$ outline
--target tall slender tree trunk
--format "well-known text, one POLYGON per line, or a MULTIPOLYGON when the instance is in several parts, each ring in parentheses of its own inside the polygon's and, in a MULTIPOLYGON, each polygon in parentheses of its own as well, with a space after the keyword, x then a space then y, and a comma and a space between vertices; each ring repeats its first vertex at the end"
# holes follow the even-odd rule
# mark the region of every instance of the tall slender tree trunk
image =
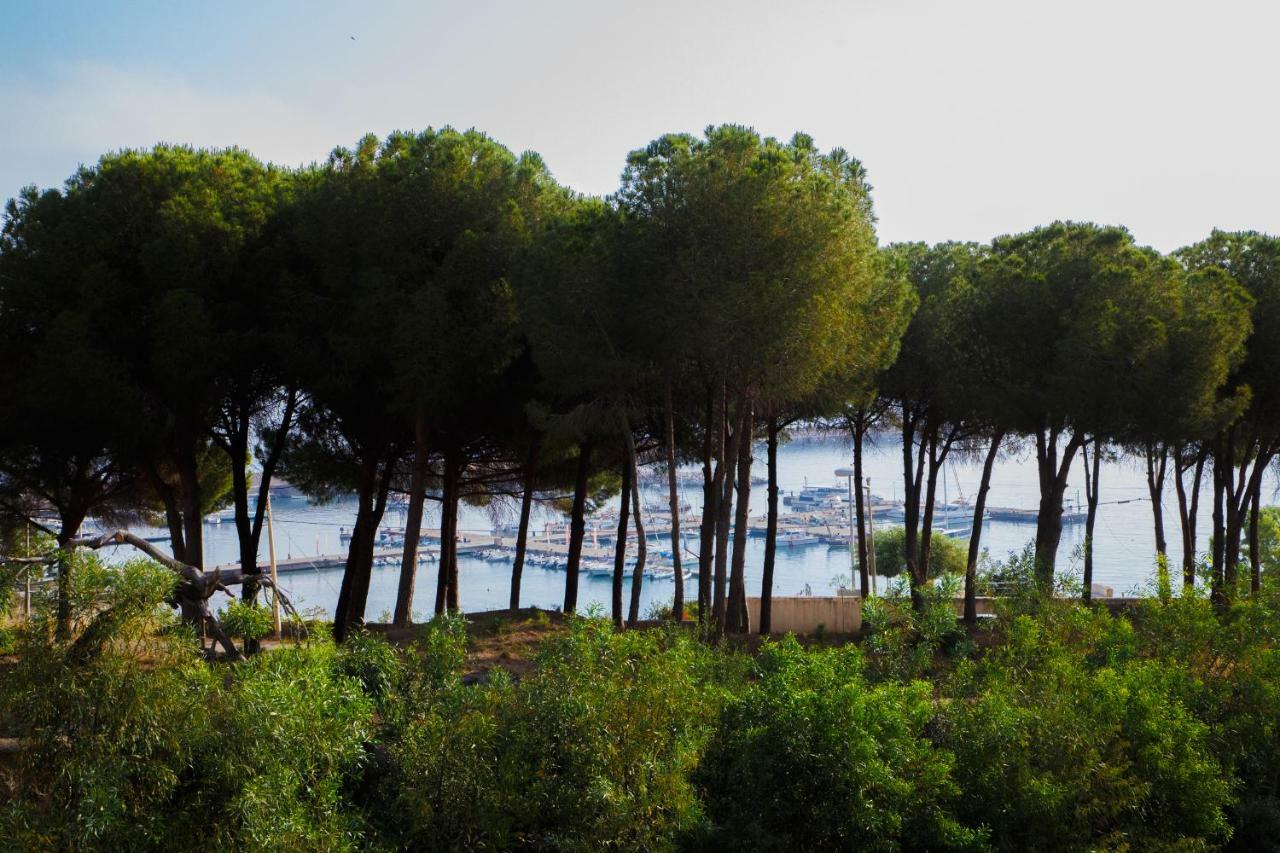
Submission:
POLYGON ((462 496, 463 483, 469 460, 462 455, 459 460, 456 486, 451 497, 450 513, 451 517, 451 529, 455 540, 450 550, 448 568, 447 607, 451 613, 460 613, 459 563, 458 565, 459 543, 463 538, 458 527, 458 514, 462 496))
POLYGON ((579 569, 585 531, 585 508, 590 471, 591 443, 584 442, 579 445, 578 458, 575 477, 575 489, 571 512, 570 537, 568 548, 566 571, 566 584, 563 610, 567 614, 576 613, 579 582, 579 569))
POLYGON ((377 481, 376 460, 369 459, 362 463, 360 478, 357 491, 358 507, 334 616, 334 639, 339 642, 344 641, 355 618, 355 600, 358 575, 363 571, 365 553, 372 550, 376 525, 373 519, 373 510, 376 499, 377 481))
POLYGON ((712 468, 713 446, 714 405, 712 395, 708 392, 702 455, 703 489, 703 504, 699 531, 698 578, 697 592, 698 596, 698 617, 700 622, 707 623, 711 617, 711 594, 715 520, 718 516, 719 490, 712 468))
POLYGON ((631 492, 633 516, 633 523, 637 536, 637 556, 633 572, 627 624, 633 628, 638 624, 640 603, 647 553, 647 544, 639 491, 639 476, 636 450, 633 435, 628 427, 625 434, 628 460, 631 468, 631 492))
POLYGON ((515 553, 513 561, 509 608, 514 611, 519 609, 521 581, 527 546, 527 536, 535 487, 541 440, 536 438, 531 445, 525 464, 521 507, 515 553))
POLYGON ((865 601, 870 595, 870 582, 866 521, 866 508, 864 494, 863 450, 866 431, 866 422, 863 413, 859 411, 852 425, 853 439, 854 500, 855 504, 856 542, 860 592, 860 597, 865 601))
POLYGON ((778 494, 777 461, 778 439, 781 428, 779 419, 775 417, 769 420, 767 427, 766 452, 767 456, 768 498, 764 560, 760 607, 760 616, 759 633, 764 636, 771 632, 771 606, 775 567, 778 515, 778 494))
MULTIPOLYGON (((70 641, 72 616, 71 607, 71 565, 64 555, 60 554, 56 564, 57 590, 55 636, 60 643, 70 641)), ((56 539, 57 546, 60 551, 77 535, 87 515, 87 511, 77 506, 70 506, 59 511, 60 520, 59 529, 56 539)))
POLYGON ((1087 444, 1081 448, 1085 472, 1086 499, 1088 504, 1084 550, 1083 587, 1082 594, 1085 602, 1092 601, 1094 542, 1094 531, 1098 504, 1099 490, 1100 464, 1102 452, 1099 438, 1095 435, 1093 441, 1094 451, 1091 463, 1087 444))
POLYGON ((904 410, 902 421, 902 452, 905 501, 904 506, 904 557, 910 585, 913 608, 920 611, 925 604, 921 589, 926 571, 921 567, 918 541, 921 494, 925 453, 922 439, 920 451, 915 451, 916 416, 904 410))
POLYGON ((384 516, 397 458, 393 455, 384 462, 381 474, 377 483, 371 521, 368 527, 369 533, 365 542, 365 549, 361 556, 360 569, 352 586, 351 605, 347 622, 347 627, 364 621, 371 579, 377 530, 384 516))
POLYGON ((448 449, 444 452, 442 482, 440 544, 438 559, 437 586, 434 607, 434 614, 439 617, 447 612, 449 599, 448 595, 453 554, 456 549, 456 513, 459 472, 460 465, 456 451, 448 449))
POLYGON ((204 569, 202 499, 196 453, 196 439, 185 418, 180 416, 175 427, 175 463, 179 477, 183 511, 184 537, 188 563, 200 569, 204 569))
POLYGON ((397 627, 402 628, 410 625, 415 590, 422 522, 426 497, 426 486, 429 463, 429 449, 425 414, 420 412, 415 421, 415 442, 402 558, 393 623, 397 627))
MULTIPOLYGON (((229 447, 231 464, 234 523, 236 530, 241 571, 246 576, 259 574, 257 559, 257 544, 253 538, 248 503, 248 437, 246 425, 242 432, 239 428, 230 437, 229 447)), ((259 587, 257 583, 246 580, 241 589, 242 600, 247 603, 256 601, 259 587)), ((245 653, 251 654, 257 651, 257 641, 245 641, 245 653)))
POLYGON ((1249 525, 1248 536, 1251 578, 1251 594, 1255 597, 1260 593, 1261 581, 1261 564, 1259 528, 1260 514, 1260 499, 1261 485, 1260 480, 1256 488, 1251 489, 1249 512, 1249 525))
POLYGON ((1165 444, 1157 442, 1148 442, 1145 449, 1146 465, 1146 474, 1149 496, 1152 506, 1157 558, 1167 558, 1167 544, 1164 525, 1162 501, 1169 451, 1165 444))
POLYGON ((678 623, 683 622, 685 605, 685 589, 682 562, 680 525, 681 524, 677 478, 677 456, 674 421, 674 409, 671 386, 669 381, 665 388, 666 456, 669 510, 671 515, 671 527, 670 532, 674 586, 673 607, 673 620, 678 623))
MULTIPOLYGON (((956 434, 954 430, 948 429, 946 437, 940 437, 938 428, 931 430, 927 444, 927 462, 928 466, 922 515, 919 551, 919 563, 925 584, 929 582, 929 571, 934 517, 938 478, 940 474, 945 477, 945 463, 956 434)), ((922 455, 926 452, 922 446, 922 455)))
POLYGON ((152 488, 160 498, 164 510, 167 530, 170 538, 171 551, 175 560, 186 563, 183 515, 177 494, 173 487, 163 479, 156 465, 149 461, 145 467, 145 474, 152 488))
POLYGON ((1224 570, 1225 560, 1225 508, 1227 487, 1223 461, 1223 448, 1225 444, 1220 438, 1215 449, 1213 469, 1212 552, 1212 565, 1211 598, 1219 607, 1226 603, 1225 576, 1224 570))
POLYGON ((624 624, 623 601, 623 591, 625 575, 625 565, 628 540, 628 528, 631 500, 631 486, 632 474, 630 462, 626 460, 621 467, 621 484, 619 508, 619 518, 612 579, 611 614, 615 629, 621 630, 624 624))
POLYGON ((729 586, 728 610, 726 615, 727 629, 735 633, 744 633, 750 631, 749 616, 746 604, 745 573, 745 557, 749 519, 750 475, 753 459, 753 435, 754 417, 752 400, 745 395, 739 405, 740 412, 738 428, 737 498, 729 586))
POLYGON ((1200 488, 1203 478, 1203 469, 1207 454, 1207 447, 1197 448, 1193 458, 1188 462, 1185 447, 1175 446, 1173 453, 1175 472, 1174 484, 1178 503, 1180 532, 1182 543, 1182 569, 1184 594, 1194 589, 1196 572, 1196 533, 1200 488), (1189 497, 1184 475, 1189 468, 1194 472, 1189 497))
MULTIPOLYGON (((248 458, 251 420, 250 414, 243 414, 238 420, 226 448, 229 452, 232 466, 235 519, 242 571, 247 575, 261 573, 257 558, 271 481, 288 438, 297 401, 297 391, 290 389, 280 423, 263 463, 257 493, 257 503, 251 516, 248 505, 249 481, 245 464, 248 458)), ((242 588, 243 601, 249 602, 255 600, 258 589, 258 583, 245 583, 242 588)), ((260 648, 257 640, 245 640, 245 653, 254 653, 260 648)))
POLYGON ((1224 588, 1227 600, 1232 601, 1236 600, 1239 584, 1238 574, 1240 542, 1243 531, 1244 515, 1242 509, 1241 492, 1247 488, 1247 474, 1249 459, 1252 454, 1247 448, 1236 472, 1237 449, 1234 430, 1228 430, 1225 473, 1224 560, 1224 588))
POLYGON ((732 517, 734 478, 739 442, 738 430, 730 428, 726 395, 721 409, 723 429, 721 457, 717 464, 716 478, 719 485, 720 494, 715 538, 716 543, 713 596, 713 617, 717 636, 722 636, 725 629, 729 547, 729 533, 732 517))
POLYGON ((995 462, 1006 433, 1002 430, 998 430, 993 434, 984 460, 981 478, 975 501, 966 565, 964 592, 964 620, 969 626, 977 623, 976 600, 976 572, 979 559, 986 501, 995 462))

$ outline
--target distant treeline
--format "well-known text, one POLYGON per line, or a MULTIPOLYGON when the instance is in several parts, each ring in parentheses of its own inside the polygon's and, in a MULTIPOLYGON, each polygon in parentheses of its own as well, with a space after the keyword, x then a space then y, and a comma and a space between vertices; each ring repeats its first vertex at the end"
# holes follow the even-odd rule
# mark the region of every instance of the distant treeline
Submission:
MULTIPOLYGON (((1039 583, 1053 585, 1068 471, 1084 454, 1091 543, 1102 457, 1120 447, 1146 460, 1159 560, 1168 548, 1160 508, 1166 482, 1176 488, 1183 582, 1192 587, 1200 569, 1195 527, 1198 505, 1212 501, 1213 531, 1207 586, 1220 604, 1261 584, 1257 541, 1242 572, 1242 541, 1256 540, 1263 474, 1280 444, 1280 239, 1254 233, 1221 233, 1167 256, 1137 245, 1124 228, 1063 221, 985 243, 879 245, 865 168, 843 150, 820 151, 804 133, 783 142, 734 125, 664 137, 628 154, 616 194, 585 198, 556 183, 538 154, 515 155, 482 133, 448 128, 365 138, 300 171, 268 167, 246 152, 167 146, 108 154, 55 190, 28 189, 7 205, 0 248, 0 503, 14 531, 30 523, 68 546, 88 517, 165 525, 178 563, 202 567, 202 518, 217 506, 234 505, 244 597, 254 599, 268 481, 282 476, 318 499, 354 491, 359 503, 334 623, 339 640, 365 615, 377 527, 393 494, 407 497, 407 536, 394 622, 407 624, 412 610, 424 501, 440 501, 443 543, 434 612, 460 609, 455 535, 459 502, 520 501, 521 537, 512 572, 511 607, 519 606, 525 534, 533 500, 555 501, 572 517, 563 610, 576 610, 585 514, 615 496, 640 525, 639 464, 666 467, 673 519, 679 520, 675 466, 699 463, 704 480, 695 590, 685 590, 676 546, 675 618, 690 605, 718 631, 768 630, 777 521, 777 447, 791 424, 825 421, 850 431, 859 483, 863 440, 871 429, 900 430, 906 519, 903 547, 914 600, 924 601, 938 472, 952 454, 975 454, 985 462, 968 553, 966 595, 971 607, 985 496, 997 455, 1019 442, 1035 446, 1041 494, 1034 547, 1039 583), (759 625, 746 624, 745 543, 753 441, 767 444, 770 512, 759 625)), ((612 619, 638 619, 643 552, 625 605, 622 549, 614 573, 612 619)), ((855 490, 862 591, 868 591, 863 489, 855 490)), ((1084 595, 1090 591, 1092 552, 1086 544, 1084 595)))

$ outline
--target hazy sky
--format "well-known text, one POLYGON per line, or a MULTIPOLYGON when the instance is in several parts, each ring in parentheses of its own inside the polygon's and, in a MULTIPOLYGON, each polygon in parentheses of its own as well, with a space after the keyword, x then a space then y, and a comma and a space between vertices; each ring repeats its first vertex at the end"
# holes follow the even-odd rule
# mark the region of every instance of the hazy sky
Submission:
POLYGON ((306 2, 131 3, 0 0, 0 196, 9 197, 25 184, 55 185, 106 150, 171 141, 207 146, 242 145, 266 160, 293 165, 316 160, 365 133, 448 124, 483 129, 514 150, 539 150, 559 179, 582 192, 612 192, 628 151, 667 131, 700 131, 710 123, 737 122, 783 138, 802 128, 824 148, 843 146, 868 166, 883 240, 982 239, 1062 218, 1125 224, 1139 241, 1167 250, 1200 239, 1213 227, 1280 232, 1279 3, 1214 2, 771 2, 350 3, 306 2))

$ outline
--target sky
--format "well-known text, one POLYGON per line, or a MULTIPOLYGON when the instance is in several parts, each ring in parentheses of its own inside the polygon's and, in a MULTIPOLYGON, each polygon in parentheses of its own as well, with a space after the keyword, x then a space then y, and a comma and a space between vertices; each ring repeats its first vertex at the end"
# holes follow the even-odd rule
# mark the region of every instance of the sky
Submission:
POLYGON ((1063 218, 1128 226, 1138 242, 1167 251, 1203 238, 1213 227, 1280 232, 1280 113, 1275 102, 1280 73, 1280 4, 1269 2, 1128 2, 1124 0, 921 2, 767 2, 481 2, 349 3, 222 0, 218 3, 0 0, 0 199, 27 185, 55 186, 106 151, 171 142, 246 148, 265 160, 292 166, 313 162, 364 134, 447 125, 480 128, 515 151, 538 150, 559 180, 583 193, 606 194, 615 190, 627 152, 666 132, 700 132, 710 124, 734 122, 783 139, 802 129, 824 148, 843 147, 868 167, 881 241, 985 240, 1063 218))

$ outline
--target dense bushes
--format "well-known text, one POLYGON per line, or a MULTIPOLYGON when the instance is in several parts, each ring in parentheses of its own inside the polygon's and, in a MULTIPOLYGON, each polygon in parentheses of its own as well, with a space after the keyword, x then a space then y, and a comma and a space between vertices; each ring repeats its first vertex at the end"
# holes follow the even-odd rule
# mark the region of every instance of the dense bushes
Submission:
POLYGON ((863 847, 941 849, 972 846, 981 835, 956 823, 950 807, 960 792, 951 777, 951 755, 933 747, 925 733, 935 712, 929 684, 922 682, 870 686, 863 680, 861 654, 854 648, 805 651, 791 638, 763 649, 756 666, 756 680, 728 705, 697 775, 708 812, 707 841, 724 850, 850 849, 863 847))
POLYGON ((528 671, 465 677, 468 629, 458 618, 432 623, 406 651, 361 633, 339 648, 323 639, 277 649, 240 664, 208 664, 187 632, 156 605, 170 582, 143 562, 110 573, 90 560, 75 572, 101 586, 76 594, 78 636, 55 644, 48 621, 38 618, 19 634, 17 658, 0 671, 0 732, 23 746, 0 765, 0 838, 16 849, 754 849, 1274 849, 1280 815, 1280 615, 1267 595, 1219 612, 1201 599, 1154 598, 1122 616, 1081 604, 1013 596, 999 619, 972 636, 958 630, 945 593, 919 611, 884 600, 867 609, 873 624, 859 647, 805 647, 790 637, 750 653, 709 645, 675 628, 617 633, 604 621, 580 618, 546 640, 528 671))
POLYGON ((102 582, 97 595, 77 595, 76 623, 88 626, 68 645, 51 644, 49 620, 37 618, 20 642, 16 666, 0 673, 0 733, 22 741, 6 805, 0 806, 0 836, 15 849, 203 850, 208 849, 330 849, 356 846, 361 830, 360 816, 347 809, 342 789, 359 771, 372 723, 372 704, 355 681, 335 669, 333 644, 323 642, 275 652, 221 671, 203 663, 194 638, 159 604, 172 585, 173 574, 141 561, 110 571, 90 557, 76 569, 81 582, 97 576, 102 582), (113 627, 102 643, 87 643, 105 624, 113 627))

